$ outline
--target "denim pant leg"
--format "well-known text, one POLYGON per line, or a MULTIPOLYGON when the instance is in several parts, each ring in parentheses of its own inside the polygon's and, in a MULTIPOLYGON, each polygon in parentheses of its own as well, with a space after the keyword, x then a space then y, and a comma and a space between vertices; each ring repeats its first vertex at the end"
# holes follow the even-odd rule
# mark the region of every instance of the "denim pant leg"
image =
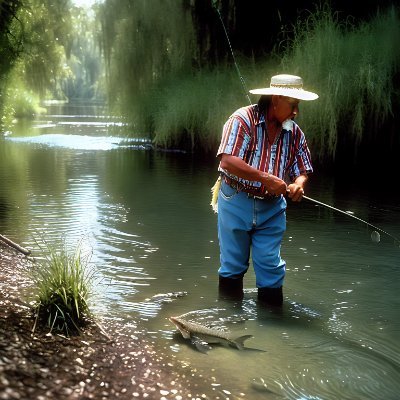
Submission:
POLYGON ((244 275, 249 266, 250 247, 251 243, 252 215, 252 204, 246 193, 238 192, 222 181, 218 199, 218 234, 220 249, 220 267, 218 271, 220 276, 228 278, 236 278, 244 275))
POLYGON ((256 276, 256 286, 260 288, 264 287, 275 288, 283 286, 286 262, 281 258, 280 250, 282 239, 286 229, 286 200, 282 197, 274 200, 254 200, 255 216, 255 224, 252 236, 252 261, 256 276))
POLYGON ((283 197, 271 200, 264 200, 249 198, 246 193, 238 192, 222 181, 218 199, 218 234, 220 246, 220 261, 219 276, 233 278, 243 275, 247 270, 249 266, 250 248, 252 253, 252 260, 256 276, 256 287, 278 287, 282 286, 285 274, 285 264, 280 255, 280 246, 286 227, 286 201, 283 197))

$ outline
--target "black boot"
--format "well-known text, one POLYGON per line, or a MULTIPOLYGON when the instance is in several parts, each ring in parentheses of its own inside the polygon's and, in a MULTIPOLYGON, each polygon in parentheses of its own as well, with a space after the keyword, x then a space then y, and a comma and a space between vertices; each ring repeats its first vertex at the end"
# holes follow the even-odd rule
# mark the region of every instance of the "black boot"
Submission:
POLYGON ((269 287, 258 288, 258 301, 263 304, 266 305, 277 307, 281 307, 283 303, 283 296, 282 285, 281 287, 275 288, 267 288, 269 287))
POLYGON ((244 295, 243 294, 243 276, 239 276, 234 278, 228 278, 219 276, 219 296, 221 299, 236 300, 242 300, 244 295))

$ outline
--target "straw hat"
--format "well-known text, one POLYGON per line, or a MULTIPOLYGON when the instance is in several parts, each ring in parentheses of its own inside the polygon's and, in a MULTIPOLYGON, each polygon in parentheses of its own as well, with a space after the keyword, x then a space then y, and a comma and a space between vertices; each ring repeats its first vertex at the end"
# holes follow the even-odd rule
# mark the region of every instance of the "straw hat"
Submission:
POLYGON ((264 95, 280 95, 288 97, 295 98, 301 100, 314 100, 319 97, 317 94, 303 89, 303 81, 301 77, 292 75, 284 74, 279 74, 281 75, 276 75, 271 78, 270 87, 250 90, 249 92, 253 94, 264 95))

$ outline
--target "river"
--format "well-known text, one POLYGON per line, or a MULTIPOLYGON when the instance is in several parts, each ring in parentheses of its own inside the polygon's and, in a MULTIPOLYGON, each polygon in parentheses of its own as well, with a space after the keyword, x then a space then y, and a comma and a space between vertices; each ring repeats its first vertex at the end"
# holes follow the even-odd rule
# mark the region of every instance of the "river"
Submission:
MULTIPOLYGON (((196 369, 200 375, 212 377, 216 398, 285 399, 398 399, 400 395, 400 318, 400 247, 392 238, 382 233, 379 243, 371 240, 372 229, 354 219, 307 201, 295 204, 289 202, 287 211, 288 225, 282 248, 282 254, 287 263, 283 312, 277 313, 257 307, 254 272, 250 268, 245 278, 245 299, 239 304, 218 299, 217 287, 218 247, 216 217, 210 206, 210 189, 216 178, 217 160, 213 157, 200 159, 180 151, 155 151, 147 139, 125 139, 127 128, 120 120, 110 117, 98 106, 53 105, 32 123, 20 123, 0 137, 0 233, 39 254, 38 242, 56 246, 63 240, 74 249, 78 244, 91 253, 91 261, 98 272, 92 308, 101 318, 115 318, 132 323, 132 329, 143 329, 162 351, 196 369), (245 345, 262 351, 244 351, 216 346, 206 354, 200 353, 178 333, 167 317, 188 313, 197 321, 227 328, 235 336, 254 335, 245 345)), ((357 182, 316 173, 310 180, 307 195, 351 213, 398 237, 400 233, 400 208, 398 197, 392 193, 379 194, 357 182)), ((199 388, 210 389, 205 382, 199 381, 199 388)))

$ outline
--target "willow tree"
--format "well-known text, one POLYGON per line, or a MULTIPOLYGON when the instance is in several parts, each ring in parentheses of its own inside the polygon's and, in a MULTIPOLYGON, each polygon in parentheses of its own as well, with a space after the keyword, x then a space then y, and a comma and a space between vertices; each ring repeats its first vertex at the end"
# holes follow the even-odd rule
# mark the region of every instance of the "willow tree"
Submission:
POLYGON ((4 91, 8 74, 13 64, 19 53, 19 40, 14 36, 10 30, 12 23, 16 20, 18 11, 21 5, 21 1, 8 1, 0 0, 0 114, 2 114, 3 108, 4 91))
POLYGON ((103 87, 104 83, 104 61, 100 52, 98 36, 99 28, 93 11, 98 5, 94 5, 90 11, 81 7, 75 7, 70 10, 71 26, 72 30, 69 34, 69 45, 66 49, 66 65, 69 73, 58 79, 59 86, 63 94, 69 101, 84 100, 103 100, 105 95, 103 87))
POLYGON ((127 117, 135 134, 141 133, 152 136, 157 145, 195 148, 196 143, 202 146, 210 142, 211 133, 220 128, 222 114, 217 112, 224 97, 229 108, 230 96, 221 88, 238 88, 237 79, 232 63, 229 71, 220 71, 217 66, 226 62, 227 44, 215 7, 220 8, 228 27, 234 21, 235 11, 234 0, 168 0, 153 2, 142 0, 106 0, 102 6, 99 16, 102 22, 102 44, 106 58, 109 98, 114 110, 127 117))
POLYGON ((30 116, 38 110, 40 100, 45 98, 49 91, 53 93, 57 85, 57 79, 65 73, 64 65, 70 42, 70 19, 69 9, 71 5, 71 0, 22 0, 18 2, 1 2, 3 12, 5 3, 19 3, 19 8, 14 7, 12 15, 7 28, 7 36, 12 44, 12 62, 8 62, 9 68, 6 74, 2 76, 2 93, 3 105, 2 122, 8 125, 13 118, 30 116))
MULTIPOLYGON (((107 62, 109 98, 116 111, 127 117, 133 134, 153 135, 155 143, 164 146, 188 146, 214 149, 219 140, 223 122, 236 107, 247 104, 219 16, 226 27, 241 73, 249 88, 269 84, 269 77, 276 73, 298 73, 322 95, 316 106, 306 105, 302 124, 321 159, 334 159, 338 149, 348 148, 346 138, 351 136, 352 144, 357 145, 368 135, 372 139, 376 132, 377 121, 387 121, 393 111, 394 80, 398 74, 398 15, 381 13, 375 18, 365 18, 376 14, 377 8, 389 4, 390 0, 368 2, 368 7, 354 8, 353 3, 336 0, 326 0, 330 6, 325 15, 315 10, 316 0, 290 1, 286 2, 255 0, 167 0, 153 2, 146 0, 106 0, 101 7, 102 45, 107 62), (364 127, 372 128, 376 129, 366 133, 364 127), (344 25, 348 19, 354 23, 344 25)), ((392 142, 397 140, 393 133, 392 142)))
POLYGON ((100 16, 103 34, 102 39, 108 73, 110 102, 115 106, 119 105, 119 110, 125 115, 131 116, 136 123, 146 129, 150 129, 151 121, 141 118, 145 115, 144 110, 152 107, 152 100, 157 94, 158 87, 164 80, 173 75, 187 73, 191 69, 194 41, 194 35, 191 17, 191 11, 187 1, 183 0, 169 0, 158 2, 156 8, 153 3, 146 0, 107 0, 101 9, 100 16))
POLYGON ((19 73, 23 75, 23 80, 27 84, 28 88, 33 90, 43 98, 47 89, 54 85, 57 76, 61 75, 63 66, 61 62, 70 46, 70 41, 71 31, 69 9, 71 5, 71 0, 60 0, 56 1, 46 0, 23 0, 23 4, 18 13, 17 18, 14 22, 11 28, 14 36, 19 38, 21 45, 18 60, 21 64, 19 73))
POLYGON ((0 83, 1 99, 5 99, 2 121, 8 126, 15 117, 29 117, 41 110, 39 106, 42 101, 49 98, 53 99, 64 100, 74 97, 92 98, 100 94, 99 85, 102 72, 98 42, 95 38, 96 31, 94 21, 81 8, 73 6, 72 0, 30 0, 10 1, 0 0, 0 11, 3 18, 0 34, 0 62, 1 72, 0 83), (8 47, 4 44, 7 39, 8 47))

